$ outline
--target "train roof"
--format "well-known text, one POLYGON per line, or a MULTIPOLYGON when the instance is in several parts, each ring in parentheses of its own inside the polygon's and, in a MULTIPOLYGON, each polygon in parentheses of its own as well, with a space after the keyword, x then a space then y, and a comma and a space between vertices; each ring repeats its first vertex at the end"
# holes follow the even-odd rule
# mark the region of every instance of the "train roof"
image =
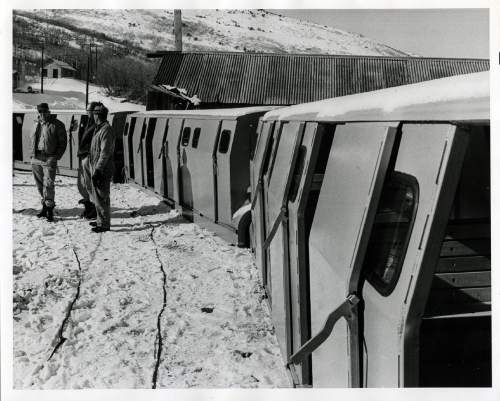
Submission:
POLYGON ((175 110, 152 110, 134 113, 130 117, 138 117, 142 116, 153 117, 169 116, 180 117, 198 118, 203 119, 215 119, 219 118, 230 119, 234 119, 248 115, 258 113, 265 113, 277 108, 274 106, 253 106, 255 107, 234 108, 212 109, 175 110))
MULTIPOLYGON (((87 114, 87 111, 84 109, 50 109, 51 114, 57 115, 58 114, 87 114)), ((36 107, 35 108, 27 109, 13 109, 13 113, 25 114, 28 113, 38 113, 36 107)), ((123 113, 133 113, 137 111, 138 110, 130 110, 126 111, 122 110, 116 111, 111 111, 110 109, 109 114, 111 115, 123 113)))
POLYGON ((263 116, 263 120, 306 121, 455 121, 487 121, 490 117, 490 102, 489 71, 471 74, 461 75, 363 93, 286 107, 270 111, 263 116))

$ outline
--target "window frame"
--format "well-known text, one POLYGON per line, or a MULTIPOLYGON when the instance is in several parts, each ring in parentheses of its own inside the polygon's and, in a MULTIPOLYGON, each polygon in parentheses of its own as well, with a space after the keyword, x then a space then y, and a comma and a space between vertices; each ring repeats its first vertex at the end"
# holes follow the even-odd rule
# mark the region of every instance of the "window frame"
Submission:
POLYGON ((195 149, 198 147, 201 132, 201 128, 200 127, 196 127, 193 131, 193 136, 191 142, 191 147, 195 149))
MULTIPOLYGON (((373 269, 368 270, 366 265, 365 265, 369 247, 376 224, 375 221, 372 227, 370 236, 366 250, 363 265, 363 275, 365 280, 369 282, 372 287, 381 295, 385 297, 389 296, 394 290, 397 285, 401 274, 408 249, 409 243, 411 238, 418 209, 420 192, 418 181, 416 177, 399 171, 389 172, 381 192, 381 198, 386 184, 390 180, 394 180, 399 184, 412 189, 414 196, 414 201, 407 232, 403 242, 402 249, 396 266, 394 275, 389 282, 385 282, 375 273, 373 269)), ((380 204, 380 200, 377 209, 377 215, 380 204)))
POLYGON ((217 148, 218 153, 223 154, 229 153, 228 152, 230 148, 232 131, 228 129, 225 129, 221 131, 218 146, 218 150, 217 148), (223 135, 227 134, 225 133, 228 133, 227 138, 228 136, 227 145, 226 144, 225 149, 223 152, 221 149, 223 142, 223 135))
POLYGON ((191 136, 191 127, 187 126, 189 127, 184 127, 182 132, 181 139, 181 146, 187 147, 189 144, 191 136))

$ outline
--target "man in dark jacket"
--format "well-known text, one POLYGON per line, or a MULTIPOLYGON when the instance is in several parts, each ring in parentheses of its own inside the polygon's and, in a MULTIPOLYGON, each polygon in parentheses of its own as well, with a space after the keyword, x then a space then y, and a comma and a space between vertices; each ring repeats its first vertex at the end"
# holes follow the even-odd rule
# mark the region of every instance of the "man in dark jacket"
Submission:
POLYGON ((53 210, 55 206, 55 179, 57 166, 57 162, 65 152, 67 144, 67 138, 66 129, 63 123, 50 114, 50 111, 47 103, 40 103, 37 107, 39 115, 35 130, 31 136, 31 159, 32 169, 36 185, 42 199, 42 211, 36 217, 46 217, 48 221, 53 221, 53 210))
POLYGON ((93 113, 96 118, 96 128, 91 143, 89 156, 92 175, 93 195, 96 207, 97 215, 96 222, 89 223, 93 226, 92 231, 98 233, 110 230, 110 185, 113 174, 114 166, 114 160, 115 136, 110 125, 107 120, 108 110, 102 103, 95 106, 93 113))
POLYGON ((96 219, 96 211, 95 206, 92 200, 92 188, 89 155, 91 142, 96 126, 93 111, 98 102, 91 102, 87 108, 88 118, 86 126, 79 133, 79 143, 77 155, 79 159, 79 165, 77 182, 77 186, 82 198, 79 203, 84 205, 85 209, 80 216, 89 219, 96 219))

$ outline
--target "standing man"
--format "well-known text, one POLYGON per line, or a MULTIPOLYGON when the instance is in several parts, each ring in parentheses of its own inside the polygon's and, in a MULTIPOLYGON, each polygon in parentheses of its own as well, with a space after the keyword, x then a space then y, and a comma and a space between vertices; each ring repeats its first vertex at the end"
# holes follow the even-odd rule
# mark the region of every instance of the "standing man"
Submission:
POLYGON ((41 103, 36 107, 39 114, 37 125, 35 130, 31 136, 31 158, 32 170, 36 185, 41 197, 42 209, 36 216, 40 218, 45 216, 49 222, 53 222, 53 210, 55 206, 55 179, 57 166, 57 162, 65 152, 67 144, 67 136, 64 124, 58 120, 51 114, 47 103, 41 103))
POLYGON ((91 102, 87 108, 88 120, 83 132, 79 132, 79 143, 77 155, 79 159, 79 165, 77 182, 77 186, 82 198, 79 203, 84 205, 85 209, 81 215, 81 217, 88 219, 96 219, 96 209, 92 199, 92 187, 89 155, 91 142, 96 126, 93 111, 98 102, 91 102))
POLYGON ((96 121, 96 128, 91 143, 89 156, 92 176, 93 195, 97 213, 97 221, 89 223, 93 226, 92 231, 98 233, 110 230, 110 185, 113 174, 114 166, 114 160, 115 136, 107 120, 108 110, 101 102, 95 106, 93 111, 96 121))

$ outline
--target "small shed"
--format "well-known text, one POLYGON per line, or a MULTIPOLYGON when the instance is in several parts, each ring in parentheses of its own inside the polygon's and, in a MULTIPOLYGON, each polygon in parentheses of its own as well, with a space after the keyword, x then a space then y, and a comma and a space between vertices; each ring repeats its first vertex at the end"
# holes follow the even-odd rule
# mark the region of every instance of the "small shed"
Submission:
POLYGON ((19 85, 19 79, 20 79, 18 71, 14 70, 13 69, 12 80, 13 86, 13 90, 17 89, 19 85))
POLYGON ((75 76, 76 69, 70 65, 63 61, 58 60, 54 60, 49 64, 42 69, 42 73, 43 77, 50 78, 64 78, 71 77, 71 78, 75 76))

